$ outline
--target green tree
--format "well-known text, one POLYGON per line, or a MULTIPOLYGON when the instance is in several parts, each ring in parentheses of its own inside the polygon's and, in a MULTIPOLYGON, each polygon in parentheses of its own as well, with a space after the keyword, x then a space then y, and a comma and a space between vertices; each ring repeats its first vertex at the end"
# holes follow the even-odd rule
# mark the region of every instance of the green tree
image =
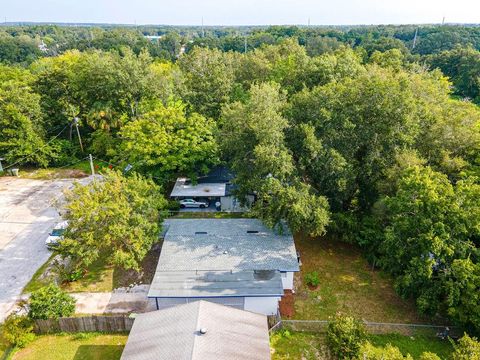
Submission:
POLYGON ((454 347, 455 349, 452 355, 453 360, 480 360, 480 342, 475 337, 471 337, 467 334, 464 335, 458 342, 454 347))
POLYGON ((217 146, 214 138, 215 122, 196 113, 186 114, 185 107, 181 102, 171 102, 166 106, 160 103, 150 104, 143 114, 123 127, 119 134, 121 141, 119 148, 121 158, 138 168, 167 180, 173 175, 181 173, 193 176, 199 173, 205 173, 211 165, 215 164, 217 160, 217 146))
POLYGON ((46 166, 52 154, 51 148, 44 141, 43 121, 39 103, 39 96, 33 92, 30 86, 31 76, 25 71, 10 71, 6 66, 0 66, 0 71, 2 74, 0 77, 0 153, 9 163, 28 164, 32 164, 42 166, 46 166))
POLYGON ((228 102, 234 79, 234 72, 232 64, 233 58, 231 54, 224 53, 216 49, 212 50, 198 47, 195 47, 192 51, 179 59, 179 65, 184 74, 186 88, 184 98, 192 105, 193 110, 205 116, 218 119, 222 105, 228 102))
POLYGON ((28 315, 31 319, 57 319, 61 317, 67 317, 73 315, 75 311, 75 304, 76 300, 70 295, 63 291, 58 286, 51 284, 36 291, 32 292, 28 301, 29 310, 28 315))
POLYGON ((455 88, 455 92, 461 96, 468 97, 478 102, 480 101, 480 51, 476 50, 470 46, 466 47, 457 46, 453 50, 449 50, 427 57, 427 60, 432 68, 440 68, 445 75, 449 76, 455 88))
POLYGON ((354 359, 359 356, 361 347, 367 340, 367 335, 363 323, 352 317, 337 314, 334 320, 329 322, 327 330, 327 344, 334 355, 341 359, 354 359))
POLYGON ((127 269, 139 270, 139 265, 154 243, 158 241, 160 226, 163 216, 162 210, 166 207, 166 200, 161 196, 160 189, 151 180, 147 180, 136 174, 126 177, 115 171, 107 171, 101 180, 95 180, 84 186, 76 183, 73 189, 66 192, 65 220, 69 221, 69 225, 65 233, 64 238, 58 248, 58 252, 64 257, 70 258, 77 269, 85 269, 97 259, 106 259, 108 263, 127 269))
POLYGON ((406 169, 400 177, 395 195, 386 198, 384 202, 385 210, 383 225, 385 238, 379 247, 381 251, 381 265, 395 276, 396 287, 403 296, 416 298, 420 311, 434 313, 448 309, 449 315, 462 324, 478 328, 478 268, 468 258, 472 255, 476 260, 480 223, 478 198, 480 187, 471 179, 458 182, 455 186, 450 183, 446 175, 434 171, 428 167, 415 166, 406 169))

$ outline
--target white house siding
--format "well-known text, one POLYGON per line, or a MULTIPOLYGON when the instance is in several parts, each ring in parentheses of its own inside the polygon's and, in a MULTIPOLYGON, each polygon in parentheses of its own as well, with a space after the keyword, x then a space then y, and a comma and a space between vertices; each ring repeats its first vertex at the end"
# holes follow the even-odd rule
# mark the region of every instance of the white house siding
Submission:
POLYGON ((295 272, 281 272, 281 278, 284 291, 285 290, 289 290, 293 289, 294 273, 295 272))
POLYGON ((245 297, 244 310, 266 315, 273 315, 277 314, 278 308, 278 302, 280 301, 280 297, 245 297))
POLYGON ((229 196, 223 196, 220 198, 221 208, 222 211, 227 211, 240 212, 248 210, 249 206, 252 204, 254 199, 253 196, 247 196, 247 200, 248 204, 247 206, 241 206, 241 205, 240 201, 233 196, 231 195, 227 195, 229 196))
POLYGON ((157 298, 158 309, 164 309, 175 306, 202 300, 236 308, 266 315, 273 315, 277 314, 278 304, 280 297, 221 297, 219 298, 157 298))

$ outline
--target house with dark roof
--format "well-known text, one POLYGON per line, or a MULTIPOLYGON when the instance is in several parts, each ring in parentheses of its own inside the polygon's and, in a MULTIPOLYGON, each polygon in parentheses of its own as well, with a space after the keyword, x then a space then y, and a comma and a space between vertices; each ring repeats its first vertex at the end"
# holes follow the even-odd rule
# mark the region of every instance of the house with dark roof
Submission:
POLYGON ((204 301, 198 301, 193 303, 181 305, 162 310, 137 315, 120 360, 148 360, 169 359, 188 360, 192 359, 205 360, 227 359, 266 360, 270 359, 269 335, 266 316, 204 301))
POLYGON ((164 240, 155 275, 149 290, 148 297, 154 299, 158 310, 181 304, 203 300, 209 301, 267 315, 277 314, 279 301, 286 290, 293 289, 293 273, 299 271, 299 264, 292 234, 288 232, 278 233, 266 227, 259 219, 167 219, 164 224, 164 240))
POLYGON ((210 204, 210 208, 215 208, 215 203, 219 202, 221 211, 244 211, 254 200, 254 196, 248 196, 246 207, 242 205, 238 199, 234 195, 235 185, 231 183, 235 175, 226 167, 219 166, 212 169, 207 175, 199 177, 195 182, 188 178, 182 177, 178 177, 170 195, 171 198, 177 200, 192 199, 198 201, 206 202, 210 204))

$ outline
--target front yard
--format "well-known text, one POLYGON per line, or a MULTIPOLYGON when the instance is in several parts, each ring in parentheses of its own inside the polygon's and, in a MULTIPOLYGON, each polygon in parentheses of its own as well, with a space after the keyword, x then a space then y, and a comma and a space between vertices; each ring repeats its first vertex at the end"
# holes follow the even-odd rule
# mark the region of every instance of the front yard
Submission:
MULTIPOLYGON (((150 284, 153 278, 160 253, 161 246, 159 244, 152 249, 146 256, 141 265, 141 271, 126 270, 107 265, 103 259, 94 262, 88 269, 84 277, 76 281, 62 284, 61 287, 68 292, 110 292, 119 287, 127 287, 133 283, 140 284, 150 284)), ((26 286, 22 292, 28 293, 36 290, 46 285, 53 280, 47 273, 53 258, 52 256, 35 274, 31 280, 26 286)))
POLYGON ((16 351, 7 359, 12 360, 108 360, 116 360, 120 358, 128 336, 124 334, 77 333, 77 334, 44 335, 38 337, 25 348, 16 351))
POLYGON ((413 303, 402 299, 396 294, 390 278, 380 271, 372 271, 371 267, 363 257, 359 248, 353 245, 335 241, 327 237, 317 238, 302 238, 298 235, 295 239, 296 249, 300 252, 302 261, 301 272, 296 274, 295 281, 295 312, 294 319, 306 319, 327 320, 337 312, 349 314, 366 321, 377 322, 418 323, 431 323, 431 320, 423 317, 418 314, 413 303), (315 270, 318 274, 320 283, 317 289, 311 290, 304 282, 304 275, 315 270))

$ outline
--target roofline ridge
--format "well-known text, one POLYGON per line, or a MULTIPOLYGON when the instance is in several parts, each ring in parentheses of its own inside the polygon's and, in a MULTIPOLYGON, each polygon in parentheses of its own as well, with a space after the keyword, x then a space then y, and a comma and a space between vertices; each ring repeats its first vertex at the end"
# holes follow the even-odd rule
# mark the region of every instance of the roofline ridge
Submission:
POLYGON ((196 359, 194 357, 196 344, 198 337, 196 333, 196 332, 200 330, 199 328, 200 324, 199 323, 201 308, 203 305, 203 301, 196 301, 197 304, 198 302, 198 309, 196 315, 196 321, 194 337, 192 348, 191 359, 192 360, 196 359))

